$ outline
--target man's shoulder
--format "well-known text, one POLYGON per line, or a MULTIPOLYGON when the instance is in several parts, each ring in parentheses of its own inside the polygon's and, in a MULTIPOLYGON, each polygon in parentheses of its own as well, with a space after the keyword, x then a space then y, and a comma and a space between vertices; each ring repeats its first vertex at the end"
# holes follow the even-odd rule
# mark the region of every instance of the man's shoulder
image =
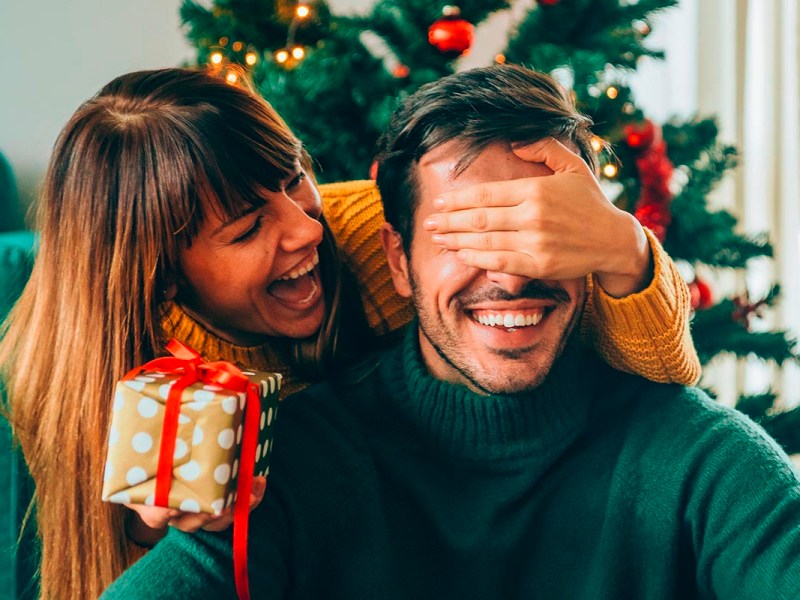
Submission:
POLYGON ((625 429, 627 435, 640 441, 643 447, 661 452, 667 449, 688 460, 691 456, 731 455, 741 451, 746 455, 768 455, 782 460, 783 452, 776 443, 760 426, 738 410, 724 405, 712 398, 703 390, 697 387, 652 382, 635 375, 619 374, 611 376, 616 393, 615 401, 604 408, 600 397, 600 418, 625 429))

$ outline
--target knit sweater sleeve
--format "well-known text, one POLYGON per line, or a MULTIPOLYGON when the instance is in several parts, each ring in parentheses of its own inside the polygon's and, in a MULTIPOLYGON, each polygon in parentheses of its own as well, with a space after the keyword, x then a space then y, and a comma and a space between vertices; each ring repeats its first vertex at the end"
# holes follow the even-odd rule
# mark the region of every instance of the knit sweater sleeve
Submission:
POLYGON ((654 274, 651 284, 643 291, 619 299, 610 296, 589 275, 587 282, 588 299, 582 324, 583 336, 611 366, 623 371, 637 374, 656 382, 693 385, 699 381, 701 366, 691 338, 689 326, 690 305, 688 289, 681 275, 652 232, 645 228, 654 260, 654 274))
POLYGON ((359 283, 363 306, 369 325, 380 335, 396 330, 407 324, 413 316, 413 310, 409 301, 399 296, 395 291, 389 270, 380 241, 379 230, 384 221, 383 210, 379 193, 373 181, 351 181, 320 186, 324 214, 347 264, 359 283))
MULTIPOLYGON (((582 326, 584 336, 611 365, 621 370, 641 375, 654 381, 693 384, 699 379, 700 365, 689 332, 689 300, 687 288, 675 266, 652 234, 647 230, 655 265, 653 281, 645 290, 622 299, 612 298, 588 277, 589 297, 582 326)), ((348 265, 358 280, 368 322, 379 335, 395 330, 409 322, 414 314, 410 302, 396 295, 377 232, 384 220, 379 192, 373 181, 353 181, 320 186, 325 215, 348 265)))

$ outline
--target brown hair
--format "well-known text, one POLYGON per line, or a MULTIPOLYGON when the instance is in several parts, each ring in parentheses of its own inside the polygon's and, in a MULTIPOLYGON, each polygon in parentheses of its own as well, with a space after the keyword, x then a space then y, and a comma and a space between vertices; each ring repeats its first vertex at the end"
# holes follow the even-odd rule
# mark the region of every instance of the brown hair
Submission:
MULTIPOLYGON (((125 540, 123 507, 100 502, 112 387, 121 374, 161 352, 159 305, 168 274, 177 272, 179 247, 190 244, 204 213, 200 194, 210 189, 221 213, 234 216, 259 200, 258 188, 276 190, 299 161, 309 164, 299 142, 274 110, 254 94, 201 71, 169 69, 133 73, 116 78, 77 110, 57 140, 41 194, 37 218, 41 241, 32 276, 0 334, 0 365, 6 379, 11 420, 36 486, 36 517, 42 544, 41 587, 43 598, 82 599, 95 597, 142 552, 125 540)), ((327 242, 320 247, 329 316, 317 337, 295 343, 290 353, 309 375, 319 374, 331 356, 337 335, 337 300, 341 295, 335 249, 326 226, 327 242)))
POLYGON ((386 131, 378 142, 377 160, 379 164, 377 182, 383 201, 386 220, 401 234, 407 253, 413 236, 413 217, 417 203, 415 167, 423 155, 444 144, 454 140, 461 144, 462 157, 456 170, 464 170, 488 144, 497 141, 506 141, 514 144, 531 143, 547 137, 573 143, 592 170, 597 172, 597 157, 591 147, 590 118, 578 112, 568 93, 550 76, 515 65, 498 65, 456 73, 423 86, 396 110, 386 131))

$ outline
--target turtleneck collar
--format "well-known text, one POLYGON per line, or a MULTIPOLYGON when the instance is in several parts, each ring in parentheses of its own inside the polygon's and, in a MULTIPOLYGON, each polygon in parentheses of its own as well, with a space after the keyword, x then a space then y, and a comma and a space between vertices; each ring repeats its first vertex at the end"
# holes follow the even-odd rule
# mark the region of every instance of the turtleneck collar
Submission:
POLYGON ((389 384, 392 402, 411 426, 419 429, 423 436, 441 449, 460 457, 478 460, 512 458, 544 453, 560 453, 583 429, 589 415, 592 399, 592 381, 598 360, 582 347, 577 334, 572 335, 563 353, 556 361, 544 382, 529 392, 513 395, 478 395, 462 385, 452 384, 433 378, 425 365, 419 347, 417 321, 409 326, 402 344, 384 357, 381 366, 382 375, 389 384))

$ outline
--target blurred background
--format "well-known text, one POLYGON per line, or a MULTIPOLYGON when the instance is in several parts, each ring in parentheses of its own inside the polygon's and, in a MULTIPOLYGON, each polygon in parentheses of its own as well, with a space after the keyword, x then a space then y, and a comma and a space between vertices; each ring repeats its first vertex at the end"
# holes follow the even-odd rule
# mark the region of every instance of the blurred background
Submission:
POLYGON ((668 251, 680 261, 696 298, 696 340, 708 363, 702 384, 729 405, 747 396, 747 411, 764 420, 800 404, 800 377, 793 338, 800 329, 800 100, 798 35, 800 20, 797 0, 682 0, 678 3, 646 0, 525 0, 514 2, 464 0, 452 11, 443 2, 351 0, 308 1, 309 14, 299 19, 295 1, 83 0, 1 0, 0 20, 5 26, 0 41, 0 151, 10 164, 17 189, 0 198, 0 230, 25 229, 25 215, 36 194, 56 136, 74 110, 111 78, 131 70, 201 63, 220 67, 239 61, 253 70, 260 89, 299 132, 321 164, 321 179, 367 178, 366 154, 342 165, 325 159, 332 146, 350 143, 368 154, 370 146, 357 137, 347 138, 332 127, 337 103, 323 96, 312 97, 308 81, 329 92, 341 84, 330 78, 345 77, 351 90, 337 117, 353 130, 378 128, 397 100, 423 83, 446 72, 509 60, 552 70, 566 85, 570 84, 601 126, 603 143, 611 143, 621 162, 605 181, 610 196, 640 215, 645 187, 635 171, 646 148, 634 144, 637 135, 666 140, 670 197, 650 204, 665 207, 672 201, 671 213, 650 213, 650 226, 663 226, 668 251), (359 75, 380 98, 361 98, 361 105, 347 105, 359 90, 359 75), (739 222, 723 225, 705 215, 725 209, 739 222), (686 203, 702 197, 704 214, 691 216, 686 203), (708 247, 731 248, 738 258, 711 256, 708 247), (633 36, 625 53, 613 43, 618 33, 633 36), (432 28, 445 37, 440 47, 429 40, 432 28), (715 188, 709 195, 700 183, 705 173, 715 188), (298 61, 290 53, 299 44, 305 55, 298 61), (704 117, 715 117, 713 131, 701 123, 704 117), (781 296, 773 302, 770 291, 779 283, 781 296), (622 107, 619 119, 602 112, 622 107), (729 145, 738 149, 738 157, 726 153, 729 145), (289 51, 288 60, 280 61, 280 50, 289 51), (244 58, 253 52, 255 67, 244 58), (663 50, 664 60, 649 56, 663 50))

